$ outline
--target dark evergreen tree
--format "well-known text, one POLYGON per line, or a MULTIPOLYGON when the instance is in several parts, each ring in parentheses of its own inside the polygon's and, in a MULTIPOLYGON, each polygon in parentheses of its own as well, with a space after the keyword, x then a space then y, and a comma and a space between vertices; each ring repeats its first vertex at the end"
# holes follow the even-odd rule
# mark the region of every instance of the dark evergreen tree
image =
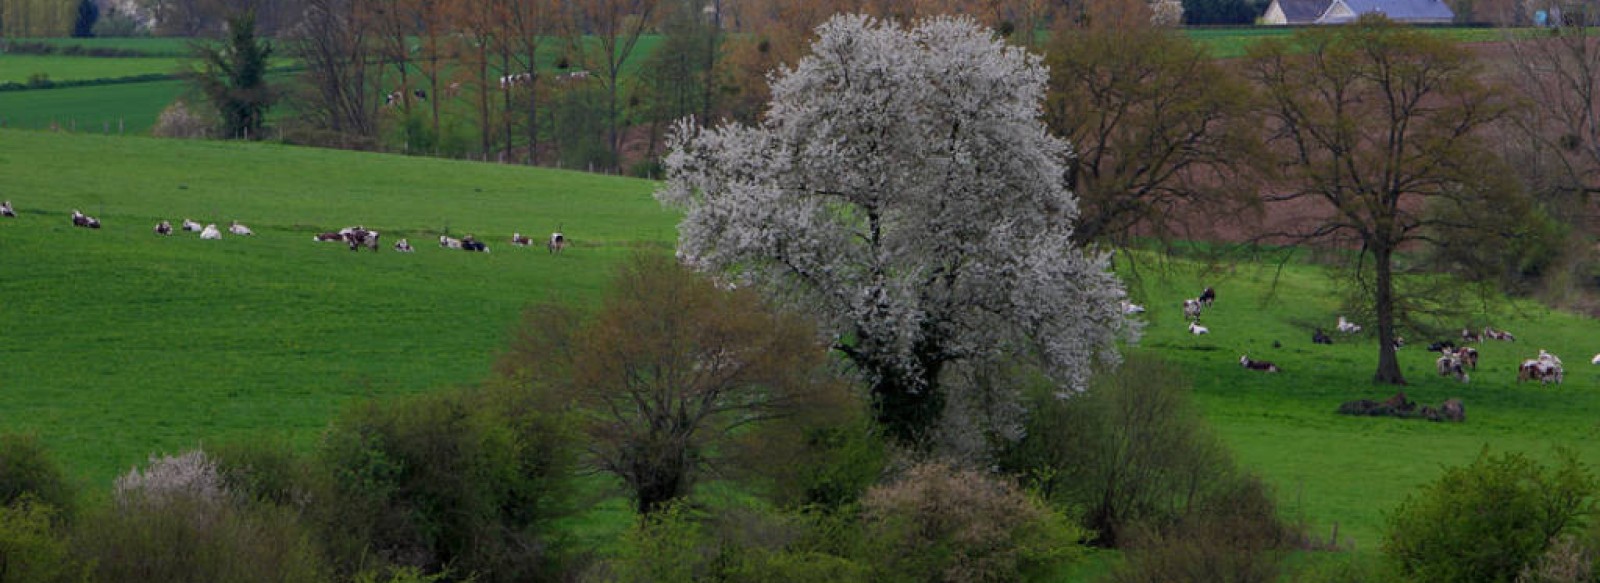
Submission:
POLYGON ((196 85, 222 116, 223 135, 232 138, 256 139, 260 136, 267 112, 276 100, 276 93, 264 78, 274 49, 269 41, 258 38, 255 31, 255 15, 253 11, 247 11, 228 20, 228 38, 220 43, 196 43, 193 51, 206 68, 193 76, 196 85))
POLYGON ((99 9, 94 0, 80 0, 77 9, 77 14, 73 30, 72 37, 85 38, 94 36, 93 32, 95 24, 99 18, 99 9))
POLYGON ((1264 12, 1266 5, 1248 0, 1182 0, 1185 24, 1200 25, 1251 24, 1264 12))

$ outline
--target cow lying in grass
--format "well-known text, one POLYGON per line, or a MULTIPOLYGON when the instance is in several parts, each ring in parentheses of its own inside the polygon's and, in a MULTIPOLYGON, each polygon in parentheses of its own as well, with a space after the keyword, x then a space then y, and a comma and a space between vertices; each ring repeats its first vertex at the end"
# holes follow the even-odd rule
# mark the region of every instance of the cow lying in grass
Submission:
POLYGON ((222 236, 220 231, 215 224, 207 224, 201 232, 200 237, 203 240, 220 240, 222 236))
POLYGON ((402 238, 395 243, 394 250, 398 252, 409 253, 413 252, 414 250, 407 240, 402 238))
POLYGON ((485 243, 478 241, 471 235, 466 235, 460 241, 460 248, 465 251, 474 252, 489 252, 489 249, 485 243))
POLYGON ((526 247, 531 246, 532 242, 531 238, 521 234, 515 231, 511 239, 511 243, 516 246, 526 247))
POLYGON ((1262 361, 1249 359, 1247 355, 1241 355, 1240 363, 1244 368, 1271 373, 1275 373, 1280 372, 1279 368, 1273 363, 1266 361, 1262 361))
POLYGON ((454 249, 462 249, 462 240, 453 238, 446 235, 441 235, 439 238, 439 243, 441 248, 454 249))
POLYGON ((72 212, 72 222, 74 226, 95 229, 101 228, 101 224, 98 219, 85 215, 75 209, 72 212))
POLYGON ((154 228, 154 232, 159 235, 166 235, 170 236, 173 230, 172 226, 169 221, 161 220, 154 228))
POLYGON ((313 241, 318 242, 332 242, 339 241, 341 242, 345 240, 345 235, 338 232, 324 232, 314 235, 313 241))
POLYGON ((201 232, 203 229, 203 225, 186 217, 182 223, 182 230, 189 232, 201 232))
POLYGON ((10 201, 0 202, 0 217, 5 217, 14 218, 17 216, 12 206, 10 201))
POLYGON ((236 221, 232 221, 229 230, 232 234, 240 236, 249 236, 254 235, 253 231, 246 226, 236 221))

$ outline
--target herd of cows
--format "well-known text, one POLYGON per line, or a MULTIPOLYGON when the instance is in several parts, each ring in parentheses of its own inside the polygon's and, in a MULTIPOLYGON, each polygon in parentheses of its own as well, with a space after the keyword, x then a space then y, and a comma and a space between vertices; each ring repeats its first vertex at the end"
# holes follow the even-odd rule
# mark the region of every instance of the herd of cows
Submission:
MULTIPOLYGON (((1484 342, 1490 340, 1514 342, 1516 338, 1510 332, 1486 326, 1481 333, 1463 327, 1461 333, 1461 346, 1450 340, 1435 342, 1428 346, 1428 351, 1441 353, 1435 364, 1440 376, 1452 376, 1464 383, 1470 380, 1467 370, 1477 370, 1479 353, 1476 349, 1465 344, 1484 342)), ((1517 382, 1535 381, 1560 384, 1565 378, 1561 358, 1541 348, 1536 357, 1523 360, 1518 368, 1517 382)), ((1198 297, 1183 300, 1183 312, 1190 333, 1197 336, 1210 333, 1210 328, 1199 324, 1202 311, 1212 306, 1216 298, 1215 289, 1207 286, 1198 297)), ((1240 355, 1239 364, 1247 369, 1271 373, 1280 372, 1280 368, 1272 362, 1252 359, 1247 355, 1240 355)), ((1342 334, 1355 334, 1363 328, 1340 315, 1335 329, 1342 334)), ((1320 328, 1315 328, 1312 337, 1313 344, 1333 344, 1333 339, 1320 328)), ((1144 307, 1125 301, 1122 305, 1123 312, 1129 315, 1146 312, 1144 307)), ((1600 366, 1600 354, 1596 354, 1590 362, 1600 366)), ((1396 338, 1395 345, 1397 349, 1404 345, 1403 338, 1396 338)))
MULTIPOLYGON (((354 252, 366 247, 375 252, 379 250, 380 232, 357 225, 332 232, 317 233, 312 240, 319 242, 344 242, 354 252)), ((440 234, 439 243, 441 248, 486 253, 490 251, 486 243, 477 240, 471 235, 455 238, 440 234)), ((186 217, 181 224, 181 231, 198 232, 202 240, 220 240, 223 236, 215 224, 203 225, 186 217)), ((99 219, 84 214, 74 208, 71 217, 72 224, 77 227, 96 229, 102 228, 99 219)), ((567 241, 563 233, 558 231, 551 234, 546 243, 547 250, 553 255, 566 249, 567 241)), ((233 220, 227 231, 236 236, 251 236, 255 233, 248 227, 233 220)), ((156 235, 171 236, 174 231, 172 224, 165 219, 157 223, 153 230, 156 235)), ((534 245, 532 239, 517 232, 512 235, 510 241, 513 245, 526 247, 534 245)), ((0 217, 16 218, 17 214, 11 202, 7 200, 0 203, 0 217)), ((400 252, 414 252, 413 248, 406 239, 402 238, 393 245, 394 250, 400 252)))

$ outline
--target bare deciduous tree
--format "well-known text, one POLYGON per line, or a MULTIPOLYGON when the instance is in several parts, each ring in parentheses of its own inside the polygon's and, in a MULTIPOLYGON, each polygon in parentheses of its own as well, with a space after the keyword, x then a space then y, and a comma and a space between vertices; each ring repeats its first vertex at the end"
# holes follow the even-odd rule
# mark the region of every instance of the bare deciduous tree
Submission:
POLYGON ((829 371, 825 348, 817 342, 815 328, 798 315, 769 312, 754 290, 725 291, 710 280, 678 266, 669 258, 641 257, 623 267, 599 312, 587 323, 562 306, 541 306, 530 311, 516 341, 497 366, 502 376, 525 385, 543 385, 571 398, 588 438, 588 461, 597 469, 617 476, 628 485, 639 513, 650 513, 689 493, 695 480, 768 424, 844 406, 849 400, 848 388, 829 371))
POLYGON ((1480 80, 1478 64, 1464 49, 1448 41, 1395 24, 1379 16, 1365 16, 1351 26, 1305 29, 1290 42, 1268 41, 1253 46, 1246 72, 1265 92, 1269 102, 1266 111, 1271 150, 1280 154, 1280 178, 1265 198, 1270 202, 1309 201, 1325 213, 1302 226, 1279 234, 1302 240, 1334 238, 1359 250, 1358 258, 1372 262, 1355 273, 1371 272, 1371 281, 1358 277, 1356 283, 1369 292, 1380 350, 1374 382, 1401 384, 1405 382, 1394 351, 1398 308, 1396 255, 1405 246, 1437 241, 1439 229, 1471 229, 1479 224, 1473 217, 1496 213, 1492 197, 1518 190, 1479 133, 1509 111, 1492 88, 1480 80))

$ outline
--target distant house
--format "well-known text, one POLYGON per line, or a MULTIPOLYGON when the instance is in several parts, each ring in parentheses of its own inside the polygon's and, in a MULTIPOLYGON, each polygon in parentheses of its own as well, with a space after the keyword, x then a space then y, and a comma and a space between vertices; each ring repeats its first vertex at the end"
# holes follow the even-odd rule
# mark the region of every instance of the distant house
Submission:
POLYGON ((1454 12, 1442 0, 1273 0, 1261 19, 1265 25, 1305 25, 1338 24, 1353 22, 1362 14, 1379 13, 1396 22, 1431 24, 1441 24, 1453 22, 1454 12))

